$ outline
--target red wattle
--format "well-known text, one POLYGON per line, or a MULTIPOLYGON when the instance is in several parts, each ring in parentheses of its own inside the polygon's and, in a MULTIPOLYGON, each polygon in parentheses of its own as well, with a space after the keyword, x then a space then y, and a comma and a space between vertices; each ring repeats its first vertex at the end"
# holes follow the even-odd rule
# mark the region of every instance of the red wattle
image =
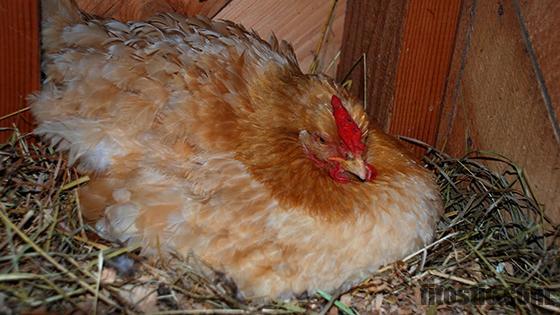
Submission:
POLYGON ((341 168, 339 164, 335 164, 337 165, 335 166, 329 170, 329 175, 336 181, 340 183, 347 183, 349 182, 349 178, 344 174, 344 170, 341 168))

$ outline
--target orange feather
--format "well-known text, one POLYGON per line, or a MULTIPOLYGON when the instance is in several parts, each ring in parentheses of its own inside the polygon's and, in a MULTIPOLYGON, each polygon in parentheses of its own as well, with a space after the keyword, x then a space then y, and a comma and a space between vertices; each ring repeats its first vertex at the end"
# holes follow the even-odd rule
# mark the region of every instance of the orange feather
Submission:
POLYGON ((41 92, 34 96, 32 108, 39 125, 36 131, 69 156, 82 172, 92 174, 93 179, 80 193, 86 217, 97 222, 97 228, 104 237, 130 243, 142 243, 144 253, 192 252, 233 278, 244 295, 276 297, 318 289, 329 290, 354 284, 382 265, 401 258, 431 241, 435 223, 442 207, 437 188, 430 173, 424 169, 391 137, 371 125, 362 105, 328 77, 302 74, 290 46, 273 38, 270 44, 232 22, 183 17, 175 14, 161 14, 146 21, 125 23, 93 18, 79 13, 69 1, 47 1, 50 7, 43 26, 46 80, 41 92), (333 95, 339 99, 353 127, 354 143, 363 143, 365 150, 344 150, 331 105, 333 95), (369 164, 376 168, 377 176, 365 180, 364 170, 369 164))

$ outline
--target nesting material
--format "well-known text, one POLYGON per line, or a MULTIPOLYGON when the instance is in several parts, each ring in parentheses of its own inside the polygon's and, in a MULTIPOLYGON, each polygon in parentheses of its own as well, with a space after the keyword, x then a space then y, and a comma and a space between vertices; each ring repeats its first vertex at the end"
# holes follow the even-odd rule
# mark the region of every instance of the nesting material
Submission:
POLYGON ((84 313, 135 312, 197 314, 247 314, 328 313, 328 309, 338 309, 339 314, 364 314, 401 310, 431 312, 444 310, 486 312, 495 311, 560 312, 560 263, 558 242, 560 227, 550 224, 530 192, 530 188, 519 168, 503 157, 472 155, 456 160, 429 147, 424 162, 437 176, 446 210, 438 226, 436 241, 424 249, 382 269, 351 290, 333 296, 321 291, 289 301, 244 301, 238 299, 235 284, 225 275, 208 267, 194 257, 163 260, 153 257, 149 260, 137 256, 138 249, 107 242, 96 236, 94 228, 83 222, 76 190, 81 185, 87 185, 88 178, 77 173, 64 158, 30 135, 21 135, 16 129, 11 139, 0 146, 0 312, 8 314, 34 310, 55 313, 76 309, 84 313), (491 171, 485 165, 486 160, 501 164, 505 170, 501 175, 491 171))

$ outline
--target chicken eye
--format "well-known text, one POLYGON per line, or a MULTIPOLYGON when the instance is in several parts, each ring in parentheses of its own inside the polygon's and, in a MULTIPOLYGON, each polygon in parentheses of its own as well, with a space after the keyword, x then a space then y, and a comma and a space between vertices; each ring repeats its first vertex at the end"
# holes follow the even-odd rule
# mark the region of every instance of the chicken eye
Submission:
POLYGON ((316 133, 315 136, 315 141, 320 142, 318 143, 323 144, 327 143, 327 138, 321 134, 320 133, 316 133))
POLYGON ((315 133, 314 136, 315 141, 320 143, 321 144, 325 144, 327 142, 324 136, 320 135, 322 134, 315 133))

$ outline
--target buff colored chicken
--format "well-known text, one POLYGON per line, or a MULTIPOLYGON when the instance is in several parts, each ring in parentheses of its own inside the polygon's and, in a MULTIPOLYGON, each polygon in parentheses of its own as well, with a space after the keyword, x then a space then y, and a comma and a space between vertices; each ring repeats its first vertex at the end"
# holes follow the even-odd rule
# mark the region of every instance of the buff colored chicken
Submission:
POLYGON ((68 1, 47 1, 43 28, 44 70, 47 76, 41 92, 34 96, 32 110, 39 123, 36 133, 46 138, 93 180, 79 191, 84 215, 95 222, 101 235, 112 240, 142 244, 144 253, 163 254, 174 251, 185 255, 192 252, 215 268, 223 271, 234 280, 244 296, 278 297, 321 289, 330 290, 354 284, 384 264, 400 259, 431 241, 441 205, 438 191, 430 173, 417 164, 394 139, 370 125, 361 104, 326 76, 302 74, 290 45, 273 39, 268 43, 234 23, 162 13, 146 21, 123 23, 118 21, 96 19, 81 13, 68 1))

